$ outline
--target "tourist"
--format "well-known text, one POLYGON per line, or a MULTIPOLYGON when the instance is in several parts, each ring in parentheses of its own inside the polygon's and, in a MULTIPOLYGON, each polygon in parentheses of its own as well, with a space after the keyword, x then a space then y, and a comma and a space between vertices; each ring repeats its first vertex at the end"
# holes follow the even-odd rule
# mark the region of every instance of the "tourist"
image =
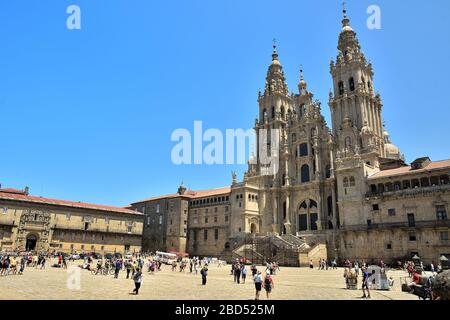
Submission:
POLYGON ((435 267, 433 263, 434 262, 431 262, 430 267, 430 269, 433 275, 435 272, 435 267))
POLYGON ((251 269, 252 273, 252 277, 256 277, 255 276, 257 273, 257 268, 255 264, 252 264, 251 269))
POLYGON ((335 257, 332 261, 332 269, 337 269, 337 262, 335 257))
POLYGON ((202 281, 202 285, 204 286, 206 285, 208 272, 207 264, 205 264, 201 271, 202 281))
POLYGON ((117 259, 115 263, 115 273, 114 278, 117 279, 118 279, 119 273, 122 267, 122 261, 119 259, 117 259))
POLYGON ((241 270, 241 266, 238 264, 237 264, 234 271, 235 273, 235 282, 237 282, 237 284, 240 284, 241 270))
POLYGON ((312 258, 309 263, 309 266, 311 270, 315 267, 314 266, 313 263, 312 258))
POLYGON ((142 274, 141 269, 137 268, 135 274, 134 272, 133 278, 135 286, 135 287, 133 290, 134 294, 137 295, 138 295, 139 290, 143 281, 142 278, 142 274))
POLYGON ((42 256, 40 268, 41 270, 44 269, 45 269, 46 258, 43 256, 42 256))
POLYGON ((370 299, 371 297, 369 287, 369 275, 366 267, 365 266, 361 268, 362 274, 362 288, 363 294, 362 299, 366 298, 370 299), (364 290, 367 290, 367 297, 366 295, 366 291, 364 290))
POLYGON ((414 270, 412 278, 412 282, 409 283, 408 286, 411 290, 412 293, 413 291, 415 286, 420 286, 421 279, 421 275, 420 274, 418 271, 414 270))
POLYGON ((354 267, 356 275, 357 276, 359 276, 359 264, 356 260, 354 263, 354 267))
POLYGON ((98 259, 97 262, 96 270, 95 275, 96 275, 100 272, 101 275, 102 271, 102 264, 103 264, 101 259, 98 259))
POLYGON ((10 273, 15 275, 17 272, 17 264, 15 259, 12 255, 12 257, 10 257, 10 264, 9 269, 10 267, 10 273))
POLYGON ((267 299, 270 299, 270 294, 274 286, 273 280, 270 274, 270 272, 267 272, 266 275, 264 282, 264 288, 266 292, 267 299))
POLYGON ((9 265, 10 261, 9 256, 6 256, 6 258, 3 258, 2 267, 2 269, 0 275, 2 275, 7 276, 9 272, 9 265))
POLYGON ((241 271, 242 279, 242 283, 245 284, 246 277, 247 273, 247 270, 245 265, 243 265, 241 271))
POLYGON ((253 277, 253 280, 255 284, 255 289, 256 291, 255 296, 255 300, 259 300, 260 294, 262 288, 262 284, 263 280, 262 279, 261 272, 258 271, 253 277))
POLYGON ((23 274, 27 260, 26 256, 22 256, 20 264, 20 268, 19 273, 20 275, 23 274))

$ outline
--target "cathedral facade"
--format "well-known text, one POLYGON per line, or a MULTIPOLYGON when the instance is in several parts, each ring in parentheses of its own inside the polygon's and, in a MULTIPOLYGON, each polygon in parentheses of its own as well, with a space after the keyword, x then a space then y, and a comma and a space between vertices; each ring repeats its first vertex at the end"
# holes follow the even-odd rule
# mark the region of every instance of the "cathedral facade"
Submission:
MULTIPOLYGON (((331 129, 327 124, 321 112, 321 104, 309 90, 301 70, 297 93, 290 93, 275 45, 267 73, 265 89, 258 94, 259 117, 255 121, 254 131, 277 129, 279 146, 276 151, 278 164, 276 173, 269 174, 257 155, 250 164, 241 183, 234 177, 230 188, 194 192, 181 187, 176 194, 141 201, 131 205, 149 217, 157 213, 151 207, 181 208, 171 210, 166 214, 159 213, 144 225, 144 249, 155 249, 151 240, 146 247, 145 238, 154 236, 155 221, 160 224, 161 236, 172 240, 159 244, 159 250, 186 252, 196 255, 221 256, 238 246, 246 235, 284 235, 300 239, 312 248, 319 244, 326 245, 328 257, 392 261, 418 255, 426 262, 437 262, 440 257, 450 255, 449 231, 450 223, 447 216, 450 199, 450 161, 433 161, 424 157, 407 166, 399 149, 393 144, 383 125, 381 95, 375 91, 373 65, 367 61, 348 17, 344 11, 336 61, 330 62, 330 72, 333 82, 328 103, 331 113, 331 129)), ((257 133, 257 151, 263 142, 272 153, 275 141, 261 141, 257 133)), ((290 241, 286 236, 283 241, 290 241)))

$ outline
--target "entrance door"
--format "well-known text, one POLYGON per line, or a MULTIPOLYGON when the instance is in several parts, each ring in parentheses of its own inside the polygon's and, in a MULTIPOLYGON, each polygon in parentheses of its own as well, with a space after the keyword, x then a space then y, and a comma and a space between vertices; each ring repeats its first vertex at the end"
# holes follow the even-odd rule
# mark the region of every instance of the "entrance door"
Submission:
POLYGON ((37 242, 37 236, 33 234, 31 234, 27 236, 26 241, 26 251, 31 251, 35 250, 37 242))

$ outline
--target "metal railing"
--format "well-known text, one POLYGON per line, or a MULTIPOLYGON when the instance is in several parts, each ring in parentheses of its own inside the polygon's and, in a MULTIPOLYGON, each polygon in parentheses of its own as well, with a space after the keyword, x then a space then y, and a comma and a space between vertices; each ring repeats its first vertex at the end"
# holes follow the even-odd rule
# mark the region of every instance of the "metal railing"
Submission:
POLYGON ((445 184, 447 185, 430 186, 404 189, 394 190, 388 190, 381 192, 369 192, 365 194, 366 198, 379 197, 383 196, 384 197, 390 196, 415 195, 422 193, 436 192, 443 191, 450 191, 450 184, 445 184))

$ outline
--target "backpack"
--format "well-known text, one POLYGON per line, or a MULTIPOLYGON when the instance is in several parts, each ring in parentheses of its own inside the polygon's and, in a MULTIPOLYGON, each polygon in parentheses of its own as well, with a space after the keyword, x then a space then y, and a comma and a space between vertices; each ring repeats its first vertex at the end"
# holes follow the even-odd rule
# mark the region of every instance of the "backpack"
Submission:
POLYGON ((271 284, 271 280, 269 275, 267 275, 265 279, 265 284, 266 286, 270 286, 271 284))

